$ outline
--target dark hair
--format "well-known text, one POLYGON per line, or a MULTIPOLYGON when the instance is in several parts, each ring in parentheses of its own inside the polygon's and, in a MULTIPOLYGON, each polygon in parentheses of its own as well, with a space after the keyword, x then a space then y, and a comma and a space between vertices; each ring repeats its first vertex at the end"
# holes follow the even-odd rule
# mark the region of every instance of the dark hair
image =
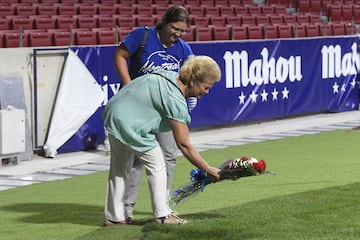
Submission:
POLYGON ((189 27, 190 23, 190 18, 187 9, 181 6, 171 6, 171 7, 167 9, 167 10, 163 16, 161 21, 157 26, 156 28, 159 29, 163 26, 169 23, 176 22, 185 22, 189 27))

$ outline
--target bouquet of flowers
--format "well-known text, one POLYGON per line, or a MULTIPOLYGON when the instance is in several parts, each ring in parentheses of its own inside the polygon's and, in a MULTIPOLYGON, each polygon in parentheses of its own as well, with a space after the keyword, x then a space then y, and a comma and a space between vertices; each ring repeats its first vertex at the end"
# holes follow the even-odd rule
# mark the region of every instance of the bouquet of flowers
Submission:
MULTIPOLYGON (((240 158, 235 158, 225 161, 220 167, 220 181, 225 180, 236 180, 242 177, 254 176, 271 172, 266 171, 266 162, 263 160, 258 160, 255 158, 242 157, 240 158)), ((170 201, 172 206, 175 206, 180 204, 204 190, 205 186, 211 183, 211 181, 204 172, 199 169, 195 170, 194 169, 190 171, 191 181, 181 186, 174 191, 171 195, 170 201)))

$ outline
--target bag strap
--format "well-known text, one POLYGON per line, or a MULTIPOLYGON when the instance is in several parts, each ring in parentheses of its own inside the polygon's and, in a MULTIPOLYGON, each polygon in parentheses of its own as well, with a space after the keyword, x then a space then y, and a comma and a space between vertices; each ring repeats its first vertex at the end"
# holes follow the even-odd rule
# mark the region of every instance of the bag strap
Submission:
POLYGON ((148 26, 144 26, 145 30, 144 36, 135 54, 134 59, 131 63, 130 76, 132 80, 135 77, 139 67, 139 60, 143 50, 144 46, 145 46, 149 31, 149 27, 148 26))
POLYGON ((150 73, 153 74, 157 75, 161 77, 169 82, 178 89, 181 93, 183 96, 183 93, 179 86, 175 83, 165 76, 162 75, 162 74, 155 72, 150 73))

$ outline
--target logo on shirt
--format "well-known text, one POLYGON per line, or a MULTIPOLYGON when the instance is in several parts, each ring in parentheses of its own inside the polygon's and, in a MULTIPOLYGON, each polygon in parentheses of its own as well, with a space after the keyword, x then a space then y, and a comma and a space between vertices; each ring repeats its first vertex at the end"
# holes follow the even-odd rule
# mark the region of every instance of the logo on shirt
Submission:
POLYGON ((161 70, 165 70, 178 72, 180 67, 180 61, 173 56, 168 54, 164 51, 157 51, 148 56, 148 57, 146 61, 140 69, 139 72, 144 73, 142 74, 149 73, 155 71, 161 70))

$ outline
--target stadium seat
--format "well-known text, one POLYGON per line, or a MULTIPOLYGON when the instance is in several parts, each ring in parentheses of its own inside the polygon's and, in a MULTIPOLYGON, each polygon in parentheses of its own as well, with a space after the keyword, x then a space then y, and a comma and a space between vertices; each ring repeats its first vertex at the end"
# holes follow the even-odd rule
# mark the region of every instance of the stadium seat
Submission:
POLYGON ((331 4, 330 6, 329 4, 328 13, 328 19, 330 19, 330 21, 335 22, 335 21, 337 22, 341 21, 342 17, 342 7, 341 5, 337 5, 331 4))
POLYGON ((309 22, 312 23, 322 23, 322 21, 320 17, 320 14, 316 14, 310 13, 311 14, 307 14, 309 18, 309 22))
POLYGON ((226 24, 229 25, 236 26, 240 26, 242 24, 241 19, 241 17, 237 16, 228 16, 230 17, 226 17, 226 24))
POLYGON ((320 31, 319 25, 315 24, 316 25, 305 25, 306 36, 308 37, 312 37, 321 36, 320 31))
MULTIPOLYGON (((318 14, 320 14, 322 10, 322 0, 313 0, 311 1, 310 2, 310 12, 318 14)), ((303 1, 298 1, 301 2, 303 1)))
POLYGON ((98 4, 97 7, 97 13, 98 15, 102 15, 106 16, 105 15, 109 16, 113 15, 118 14, 117 10, 119 9, 111 5, 103 4, 98 4))
POLYGON ((147 5, 137 5, 135 8, 135 14, 139 16, 146 16, 150 17, 152 14, 151 7, 147 5))
POLYGON ((254 16, 258 15, 262 15, 262 8, 260 6, 254 5, 250 5, 252 6, 247 6, 247 10, 250 15, 254 15, 254 16))
POLYGON ((21 27, 24 31, 24 29, 33 29, 33 23, 30 18, 20 16, 22 17, 9 17, 11 18, 10 23, 11 29, 15 30, 19 30, 21 27))
POLYGON ((347 35, 351 35, 356 34, 357 31, 356 26, 355 24, 350 23, 346 23, 345 26, 346 33, 347 35))
POLYGON ((264 38, 267 39, 274 39, 279 37, 278 29, 277 25, 268 25, 264 26, 264 38))
POLYGON ((308 0, 301 0, 299 1, 298 2, 298 12, 302 14, 310 12, 310 1, 308 0))
POLYGON ((247 26, 247 30, 248 38, 251 39, 263 39, 264 37, 263 26, 256 26, 252 25, 254 26, 247 26))
POLYGON ((113 15, 113 16, 116 20, 117 27, 118 26, 124 28, 132 28, 136 27, 136 18, 129 16, 117 15, 113 15))
POLYGON ((77 15, 96 15, 97 13, 97 6, 92 4, 84 4, 80 3, 82 4, 75 4, 75 7, 77 11, 77 15))
POLYGON ((118 40, 118 39, 116 35, 116 31, 115 31, 111 29, 105 30, 107 29, 97 29, 99 30, 94 30, 96 33, 97 40, 97 44, 103 45, 112 44, 117 44, 118 40))
POLYGON ((195 23, 194 21, 193 24, 193 25, 200 26, 208 26, 209 24, 209 17, 199 17, 201 16, 194 18, 195 23))
POLYGON ((146 16, 140 15, 136 17, 136 25, 137 27, 142 26, 152 26, 156 25, 157 21, 157 18, 154 16, 146 16))
POLYGON ((136 14, 136 8, 134 6, 130 5, 117 4, 117 10, 116 10, 119 15, 126 16, 132 16, 136 14))
POLYGON ((71 28, 76 28, 77 26, 76 18, 71 16, 54 16, 56 24, 56 28, 59 29, 65 29, 69 30, 71 28))
POLYGON ((305 26, 306 26, 305 24, 301 24, 295 23, 293 26, 294 33, 294 37, 297 38, 301 38, 306 37, 306 33, 305 26))
POLYGON ((186 7, 188 10, 190 15, 194 16, 195 17, 201 17, 205 16, 205 11, 203 6, 196 6, 186 5, 186 7))
POLYGON ((9 5, 0 5, 0 17, 2 17, 14 15, 14 9, 9 5))
POLYGON ((220 16, 225 17, 236 16, 236 14, 233 7, 226 6, 222 6, 220 9, 220 16))
POLYGON ((54 46, 69 46, 73 44, 72 36, 70 32, 68 31, 50 31, 52 34, 52 41, 54 46))
POLYGON ((200 0, 200 4, 207 7, 211 7, 215 6, 215 0, 200 0))
POLYGON ((279 38, 293 38, 295 36, 294 33, 293 29, 293 25, 289 24, 290 25, 278 25, 278 30, 279 38))
POLYGON ((258 15, 254 18, 256 18, 256 25, 270 25, 271 23, 270 16, 268 15, 258 15))
POLYGON ((342 5, 342 21, 347 22, 351 22, 353 19, 354 14, 353 13, 353 6, 351 5, 342 5))
POLYGON ((281 15, 283 19, 283 21, 285 24, 296 23, 297 21, 296 16, 294 15, 288 14, 285 14, 281 15))
POLYGON ((199 26, 197 27, 196 36, 196 40, 199 41, 211 41, 212 39, 212 28, 205 26, 199 26))
POLYGON ((276 10, 273 5, 260 5, 262 14, 266 15, 270 14, 272 15, 276 13, 275 10, 276 12, 276 10))
POLYGON ((79 28, 90 28, 88 29, 96 28, 97 26, 97 18, 92 16, 86 16, 78 15, 74 18, 76 18, 76 27, 79 28))
POLYGON ((248 39, 247 28, 248 27, 242 26, 233 26, 232 29, 232 40, 239 40, 248 39))
POLYGON ((355 24, 360 24, 360 4, 358 5, 354 5, 353 8, 353 15, 354 19, 353 19, 355 24))
POLYGON ((58 15, 62 15, 73 16, 77 15, 77 8, 73 5, 67 5, 59 4, 57 8, 58 14, 58 15))
POLYGON ((308 24, 310 22, 309 17, 309 15, 305 14, 296 14, 296 19, 298 24, 304 24, 302 23, 308 24))
POLYGON ((274 14, 270 16, 270 21, 272 25, 277 24, 281 25, 282 24, 284 23, 283 15, 281 14, 274 14))
POLYGON ((248 9, 244 7, 241 5, 232 5, 232 6, 234 9, 235 14, 238 16, 242 16, 249 15, 248 9))
POLYGON ((26 16, 36 15, 37 13, 37 8, 35 6, 31 5, 27 5, 19 4, 20 5, 15 5, 15 15, 23 16, 28 17, 26 16))
POLYGON ((11 29, 10 24, 10 20, 7 18, 0 18, 0 30, 9 30, 11 29))
POLYGON ((332 35, 336 36, 341 35, 346 35, 345 23, 344 25, 344 23, 332 23, 331 26, 332 31, 332 35))
POLYGON ((28 47, 28 43, 27 38, 24 34, 21 39, 20 35, 21 36, 19 32, 12 32, 8 31, 10 32, 4 32, 3 45, 4 48, 23 47, 28 47))
POLYGON ((50 29, 55 29, 56 27, 56 22, 54 18, 49 17, 41 15, 42 16, 37 16, 33 18, 34 28, 35 29, 45 29, 43 30, 50 29))
POLYGON ((256 25, 256 17, 254 16, 248 15, 244 15, 246 16, 241 16, 241 19, 242 25, 256 25))
POLYGON ((49 32, 29 32, 28 35, 29 47, 41 47, 52 46, 52 34, 49 32))
POLYGON ((204 7, 205 11, 205 16, 215 17, 219 17, 221 16, 219 8, 215 7, 204 7))
POLYGON ((209 18, 209 23, 210 25, 219 26, 224 26, 222 27, 226 26, 227 22, 226 24, 226 19, 225 17, 215 16, 217 17, 213 17, 209 18))
POLYGON ((46 16, 52 16, 57 15, 57 8, 52 5, 42 4, 37 4, 37 15, 46 16))
POLYGON ((97 23, 97 27, 100 28, 113 28, 117 25, 116 18, 112 17, 114 16, 101 15, 97 15, 96 17, 97 23))
POLYGON ((97 37, 96 32, 90 30, 88 31, 84 31, 80 30, 82 31, 75 31, 74 34, 74 40, 75 45, 96 45, 97 43, 97 37))
POLYGON ((230 26, 224 27, 226 26, 213 26, 212 29, 213 35, 212 39, 215 40, 219 41, 220 40, 231 40, 231 28, 230 26))
POLYGON ((190 25, 186 34, 181 36, 182 39, 189 42, 192 41, 196 41, 196 35, 195 37, 196 31, 196 26, 192 25, 190 25))

